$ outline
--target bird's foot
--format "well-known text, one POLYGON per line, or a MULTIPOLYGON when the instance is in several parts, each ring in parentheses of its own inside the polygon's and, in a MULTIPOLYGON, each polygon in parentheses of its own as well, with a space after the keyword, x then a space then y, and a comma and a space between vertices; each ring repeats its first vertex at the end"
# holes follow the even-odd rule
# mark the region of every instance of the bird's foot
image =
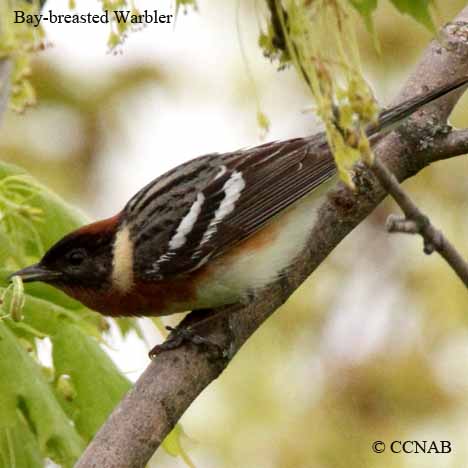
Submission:
POLYGON ((168 326, 165 328, 171 332, 166 341, 161 344, 156 346, 150 350, 149 355, 150 359, 154 359, 163 352, 179 348, 182 345, 187 342, 191 343, 206 352, 208 352, 211 359, 218 359, 224 356, 224 351, 222 347, 210 340, 195 333, 193 329, 189 326, 186 327, 182 326, 175 328, 168 326))

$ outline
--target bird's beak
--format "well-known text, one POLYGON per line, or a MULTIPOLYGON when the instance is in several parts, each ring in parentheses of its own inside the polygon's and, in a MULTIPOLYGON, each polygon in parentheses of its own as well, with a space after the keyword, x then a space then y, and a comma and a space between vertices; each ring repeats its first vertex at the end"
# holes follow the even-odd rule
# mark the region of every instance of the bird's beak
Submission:
POLYGON ((59 272, 51 271, 43 267, 39 264, 35 264, 22 269, 17 271, 10 275, 8 279, 11 280, 14 276, 18 276, 25 282, 41 281, 46 282, 56 280, 63 275, 59 272))

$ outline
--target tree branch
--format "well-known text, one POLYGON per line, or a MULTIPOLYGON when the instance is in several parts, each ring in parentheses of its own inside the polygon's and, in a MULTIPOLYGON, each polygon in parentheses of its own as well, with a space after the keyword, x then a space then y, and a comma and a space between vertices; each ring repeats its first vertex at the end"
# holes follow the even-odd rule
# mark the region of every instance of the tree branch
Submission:
MULTIPOLYGON (((152 361, 133 388, 116 409, 91 443, 76 466, 78 468, 90 467, 111 468, 143 467, 187 408, 205 387, 221 373, 241 346, 258 328, 297 288, 318 266, 339 243, 347 235, 376 208, 387 194, 368 168, 359 167, 360 182, 358 192, 354 193, 341 185, 331 191, 319 210, 318 220, 313 229, 307 246, 299 256, 293 268, 264 291, 249 306, 228 309, 215 320, 209 321, 203 329, 203 335, 221 346, 226 352, 226 359, 210 360, 208 354, 188 343, 177 349, 165 352, 152 361)), ((395 176, 400 181, 412 176, 432 162, 459 154, 467 149, 466 132, 451 133, 446 121, 461 93, 453 93, 435 104, 427 106, 401 127, 383 140, 376 150, 376 155, 395 176)), ((437 40, 430 44, 417 67, 403 88, 396 103, 420 93, 424 89, 434 87, 468 74, 468 6, 454 20, 443 28, 437 40)), ((198 320, 190 314, 188 320, 198 320)))
POLYGON ((435 228, 428 217, 417 206, 406 192, 405 192, 391 172, 376 158, 370 165, 370 168, 386 191, 391 195, 400 207, 405 215, 404 217, 392 215, 387 219, 387 228, 389 232, 395 232, 415 234, 420 234, 424 240, 424 253, 430 254, 436 251, 441 255, 452 268, 468 288, 468 265, 452 244, 446 238, 441 231, 435 228))
POLYGON ((441 160, 450 158, 461 155, 468 154, 468 128, 463 130, 453 130, 443 139, 435 141, 431 150, 434 160, 441 160))

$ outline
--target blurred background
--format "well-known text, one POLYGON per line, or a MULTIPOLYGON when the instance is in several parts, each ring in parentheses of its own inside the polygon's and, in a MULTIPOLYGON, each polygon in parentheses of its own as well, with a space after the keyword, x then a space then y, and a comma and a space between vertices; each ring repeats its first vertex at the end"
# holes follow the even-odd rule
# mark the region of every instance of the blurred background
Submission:
MULTIPOLYGON (((384 219, 397 208, 388 200, 347 238, 278 312, 250 339, 226 371, 192 405, 183 418, 184 444, 198 468, 459 467, 468 466, 468 299, 465 288, 438 256, 424 256, 419 238, 386 234, 384 219), (429 455, 373 454, 372 441, 413 440, 450 440, 452 454, 429 455)), ((233 150, 271 140, 307 135, 318 129, 315 117, 303 111, 311 105, 307 91, 291 69, 280 72, 264 58, 257 44, 259 20, 252 2, 198 0, 198 11, 180 12, 176 25, 152 24, 130 34, 117 53, 109 53, 106 44, 109 33, 108 25, 45 25, 49 46, 35 57, 32 80, 38 94, 38 106, 20 115, 9 113, 0 131, 1 157, 22 166, 93 219, 114 215, 140 187, 170 168, 201 153, 233 150), (257 101, 272 123, 269 134, 263 135, 256 122, 257 101)), ((360 26, 359 37, 365 72, 383 106, 390 102, 432 37, 424 28, 383 1, 374 18, 382 53, 376 54, 371 36, 360 26)), ((468 160, 460 158, 435 164, 404 185, 423 208, 467 257, 468 160)), ((115 331, 106 350, 125 374, 135 381, 148 363, 147 350, 162 339, 149 320, 145 320, 146 343, 132 333, 123 341, 115 331)), ((467 3, 463 0, 440 0, 434 16, 439 26, 453 17, 467 3)), ((451 118, 452 125, 468 127, 468 96, 464 97, 451 118)), ((137 1, 140 10, 157 8, 161 14, 173 13, 170 2, 137 1)), ((159 452, 152 466, 183 467, 184 462, 159 452)), ((77 12, 99 12, 100 4, 94 0, 77 1, 77 12)), ((65 14, 68 5, 62 0, 47 0, 46 9, 65 14)), ((42 359, 49 360, 47 343, 42 344, 42 359)))

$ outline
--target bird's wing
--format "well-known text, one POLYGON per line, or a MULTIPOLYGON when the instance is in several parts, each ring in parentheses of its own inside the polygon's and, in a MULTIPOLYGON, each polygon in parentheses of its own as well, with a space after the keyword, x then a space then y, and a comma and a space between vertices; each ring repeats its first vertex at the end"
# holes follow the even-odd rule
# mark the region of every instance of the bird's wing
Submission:
MULTIPOLYGON (((311 137, 265 144, 251 149, 231 153, 206 155, 179 166, 152 182, 131 199, 125 210, 135 248, 134 265, 137 275, 143 279, 154 280, 190 272, 200 267, 208 260, 229 251, 233 246, 257 232, 279 213, 315 189, 335 173, 335 165, 323 133, 319 133, 311 137)), ((422 106, 450 92, 466 85, 468 78, 466 76, 419 95, 380 113, 376 123, 368 126, 366 133, 373 143, 422 106)))
MULTIPOLYGON (((165 178, 165 186, 160 194, 166 197, 166 203, 159 202, 159 208, 148 212, 149 201, 143 209, 151 219, 147 226, 136 228, 135 249, 139 249, 135 268, 139 277, 145 280, 157 280, 194 271, 207 261, 229 251, 233 246, 257 232, 279 213, 332 177, 336 171, 334 161, 327 148, 323 134, 309 138, 300 138, 287 141, 270 143, 246 150, 220 155, 209 155, 197 164, 186 167, 190 175, 169 173, 165 178), (177 222, 170 223, 168 215, 176 213, 177 222), (138 258, 145 258, 144 263, 138 264, 138 258), (200 166, 205 168, 205 174, 200 174, 200 166), (183 188, 184 176, 188 186, 183 188), (197 182, 201 180, 205 181, 201 187, 197 182), (178 181, 167 182, 168 177, 178 181), (175 190, 179 190, 179 201, 176 195, 175 190)), ((158 184, 158 179, 141 199, 132 205, 142 206, 149 193, 154 193, 154 186, 158 184)))

